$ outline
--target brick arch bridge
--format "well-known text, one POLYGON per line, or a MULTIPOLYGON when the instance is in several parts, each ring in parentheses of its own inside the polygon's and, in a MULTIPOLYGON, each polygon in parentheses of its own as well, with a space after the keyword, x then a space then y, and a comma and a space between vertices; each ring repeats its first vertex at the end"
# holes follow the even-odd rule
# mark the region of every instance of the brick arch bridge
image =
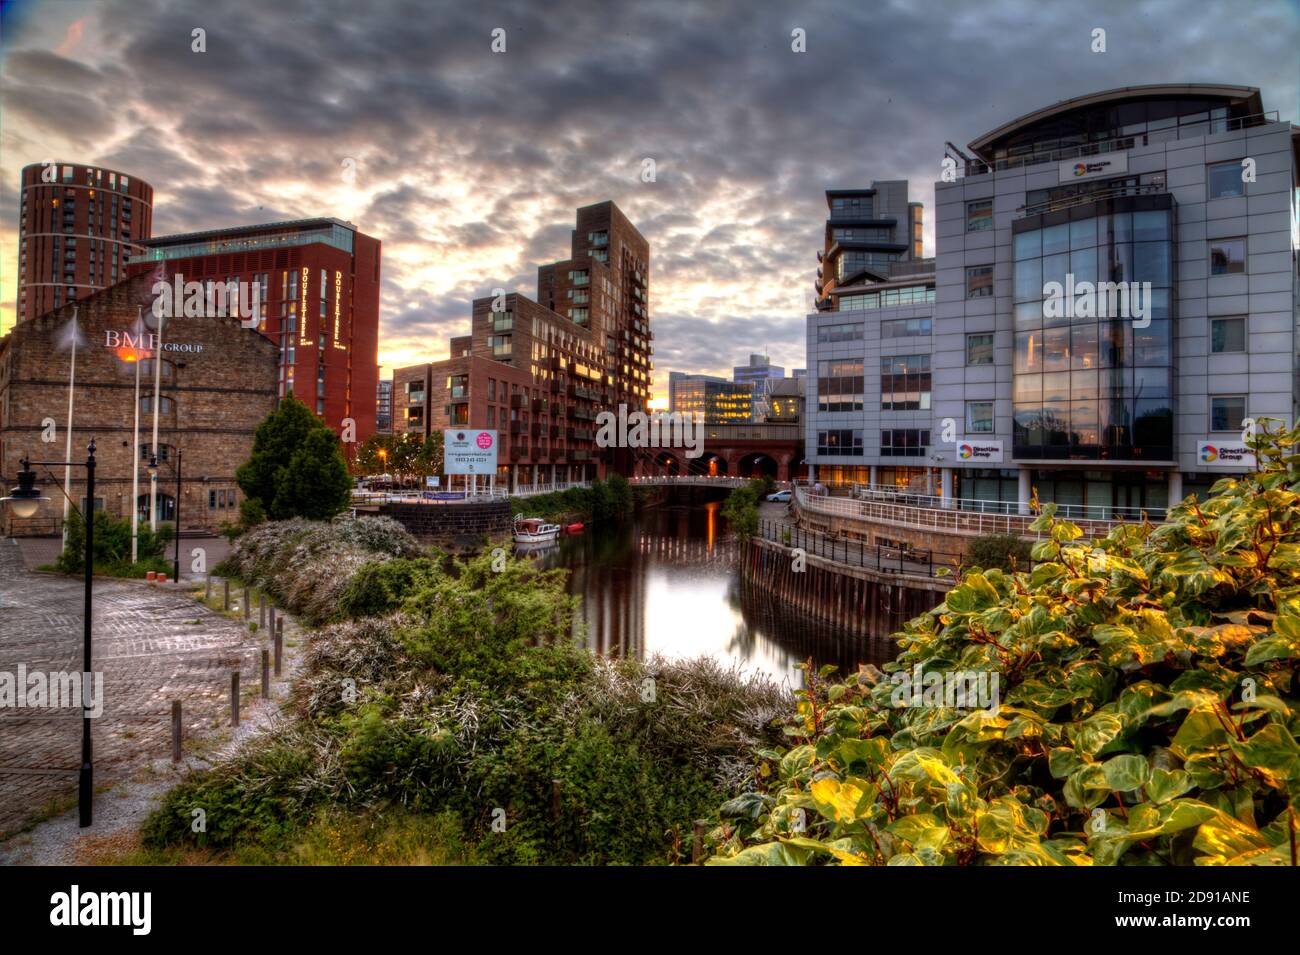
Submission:
POLYGON ((656 446, 637 448, 632 461, 633 477, 673 476, 707 476, 756 477, 766 473, 777 480, 788 481, 807 476, 804 463, 802 425, 739 424, 735 425, 705 425, 702 454, 690 459, 687 448, 656 446))

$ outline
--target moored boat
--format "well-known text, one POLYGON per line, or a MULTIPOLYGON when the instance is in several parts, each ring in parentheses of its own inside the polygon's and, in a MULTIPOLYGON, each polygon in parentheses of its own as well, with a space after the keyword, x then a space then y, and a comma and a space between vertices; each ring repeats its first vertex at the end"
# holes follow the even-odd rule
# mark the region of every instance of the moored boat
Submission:
POLYGON ((517 514, 513 521, 514 539, 516 543, 529 544, 548 542, 556 540, 561 530, 560 525, 546 522, 539 518, 532 518, 517 514))

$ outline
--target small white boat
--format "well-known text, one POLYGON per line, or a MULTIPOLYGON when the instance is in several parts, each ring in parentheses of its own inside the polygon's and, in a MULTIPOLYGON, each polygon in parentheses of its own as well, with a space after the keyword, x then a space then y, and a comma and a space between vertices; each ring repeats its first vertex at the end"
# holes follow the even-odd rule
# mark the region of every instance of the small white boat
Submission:
POLYGON ((529 518, 522 515, 516 515, 513 522, 514 542, 522 544, 533 544, 550 542, 557 540, 561 530, 560 525, 546 522, 539 518, 529 518))

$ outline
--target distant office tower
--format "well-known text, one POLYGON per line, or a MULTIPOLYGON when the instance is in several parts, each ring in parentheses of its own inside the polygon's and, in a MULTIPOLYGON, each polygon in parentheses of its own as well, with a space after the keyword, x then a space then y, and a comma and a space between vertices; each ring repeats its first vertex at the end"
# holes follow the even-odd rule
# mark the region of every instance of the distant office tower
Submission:
POLYGON ((22 322, 87 296, 125 278, 128 258, 141 250, 140 242, 151 235, 153 187, 142 180, 97 166, 52 162, 27 165, 21 172, 20 187, 18 291, 16 321, 22 322))
POLYGON ((393 380, 389 378, 379 380, 378 384, 377 395, 376 432, 382 434, 390 434, 392 419, 392 402, 393 380))
POLYGON ((736 384, 721 377, 671 372, 669 376, 669 411, 687 414, 702 414, 705 424, 743 423, 751 420, 752 388, 749 384, 736 384))
POLYGON ((378 372, 378 338, 381 241, 357 231, 353 225, 333 218, 313 218, 165 236, 146 241, 146 253, 131 260, 132 275, 165 262, 168 275, 213 284, 234 280, 261 284, 261 332, 280 346, 279 395, 294 394, 336 431, 342 431, 346 419, 353 420, 358 444, 376 431, 378 372))
POLYGON ((768 404, 773 380, 778 380, 784 378, 784 367, 772 365, 768 356, 759 354, 750 354, 748 365, 733 367, 733 379, 736 384, 746 384, 751 387, 750 421, 761 422, 766 418, 769 408, 768 404))

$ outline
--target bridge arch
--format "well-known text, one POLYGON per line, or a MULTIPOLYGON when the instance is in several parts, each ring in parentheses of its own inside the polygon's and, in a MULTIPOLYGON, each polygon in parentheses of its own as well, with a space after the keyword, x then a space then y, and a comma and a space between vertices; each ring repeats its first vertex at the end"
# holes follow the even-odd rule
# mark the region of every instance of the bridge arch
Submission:
POLYGON ((739 476, 748 478, 766 476, 776 479, 780 476, 780 464, 776 458, 764 452, 753 452, 740 457, 737 461, 735 473, 739 476))
POLYGON ((689 473, 693 475, 710 476, 724 476, 730 473, 727 458, 722 455, 716 453, 705 451, 700 457, 689 460, 689 473))

